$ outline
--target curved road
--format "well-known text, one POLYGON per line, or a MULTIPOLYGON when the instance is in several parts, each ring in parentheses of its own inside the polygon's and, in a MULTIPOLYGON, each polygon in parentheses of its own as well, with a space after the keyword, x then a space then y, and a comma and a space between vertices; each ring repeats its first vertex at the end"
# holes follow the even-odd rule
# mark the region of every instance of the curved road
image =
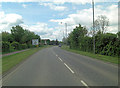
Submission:
POLYGON ((117 86, 118 84, 118 67, 115 65, 108 63, 107 63, 94 59, 84 56, 73 53, 63 50, 56 46, 55 47, 47 48, 39 51, 30 57, 20 65, 13 71, 3 78, 3 86, 87 86, 85 87, 92 86, 117 86))

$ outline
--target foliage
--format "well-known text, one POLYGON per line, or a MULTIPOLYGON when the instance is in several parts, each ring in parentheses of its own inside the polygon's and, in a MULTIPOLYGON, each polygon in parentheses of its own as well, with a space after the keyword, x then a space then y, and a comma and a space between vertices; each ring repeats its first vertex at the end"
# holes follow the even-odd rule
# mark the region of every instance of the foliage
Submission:
POLYGON ((50 40, 48 39, 45 39, 41 40, 41 43, 44 45, 49 45, 50 44, 50 40))
POLYGON ((50 45, 58 45, 59 43, 59 41, 57 39, 55 40, 50 41, 50 45))
POLYGON ((39 43, 40 41, 40 36, 35 34, 34 32, 30 32, 29 30, 25 30, 20 26, 19 25, 15 27, 12 27, 11 32, 12 36, 14 37, 15 41, 20 43, 21 44, 27 43, 31 43, 32 39, 39 39, 39 43))
POLYGON ((11 35, 12 34, 14 39, 16 40, 14 41, 21 43, 21 37, 24 36, 24 29, 20 26, 19 25, 15 27, 12 27, 11 31, 11 35))
POLYGON ((101 31, 102 34, 106 32, 107 28, 109 25, 109 20, 106 16, 102 15, 98 16, 98 17, 95 21, 95 26, 94 24, 95 29, 101 31))
POLYGON ((96 54, 100 54, 110 56, 118 56, 119 58, 120 50, 120 32, 116 33, 118 34, 106 33, 107 28, 109 25, 109 20, 106 16, 100 15, 102 16, 98 16, 98 17, 95 21, 94 27, 94 31, 92 26, 92 30, 88 33, 87 29, 84 26, 83 28, 80 24, 78 27, 74 28, 72 32, 69 35, 67 39, 68 43, 70 47, 70 48, 75 49, 82 51, 89 52, 93 52, 93 41, 95 37, 95 52, 96 54), (90 33, 93 36, 89 36, 90 33))
POLYGON ((15 48, 13 49, 19 50, 20 48, 20 44, 17 42, 13 42, 12 41, 11 46, 15 48))
POLYGON ((10 43, 5 41, 2 41, 2 51, 4 52, 9 51, 10 47, 10 43))
POLYGON ((31 43, 32 43, 32 39, 39 39, 39 43, 41 41, 40 36, 35 34, 35 33, 28 30, 22 28, 22 27, 18 25, 13 27, 12 26, 11 33, 5 32, 0 33, 2 34, 2 39, 3 43, 2 41, 3 48, 2 46, 3 51, 1 52, 8 52, 11 51, 9 52, 16 50, 24 49, 33 47, 31 43))
MULTIPOLYGON (((117 37, 117 34, 107 33, 103 33, 99 30, 95 36, 95 42, 96 50, 95 48, 96 54, 100 54, 110 56, 119 56, 120 50, 120 41, 117 37)), ((80 25, 78 26, 80 27, 77 27, 74 29, 73 30, 69 35, 67 39, 68 43, 70 47, 70 48, 82 51, 88 52, 92 52, 93 50, 93 37, 88 36, 87 33, 87 29, 83 27, 80 25)), ((119 36, 119 33, 118 34, 119 36)))
POLYGON ((98 54, 94 54, 90 52, 86 52, 78 50, 72 49, 71 49, 67 46, 64 45, 63 47, 62 45, 62 49, 64 49, 68 51, 76 53, 82 55, 90 57, 94 59, 98 59, 106 62, 110 62, 115 64, 119 64, 119 62, 118 57, 107 56, 98 54))
POLYGON ((27 44, 21 44, 21 48, 24 49, 28 48, 27 44))
POLYGON ((12 43, 14 40, 13 36, 9 33, 7 32, 2 32, 2 41, 6 41, 12 43))
POLYGON ((69 35, 68 40, 69 45, 70 43, 70 48, 76 48, 76 49, 81 47, 82 46, 82 42, 85 42, 81 40, 83 39, 82 38, 86 36, 87 32, 87 30, 84 26, 83 28, 79 23, 79 27, 77 27, 74 29, 73 30, 69 35), (79 45, 80 45, 80 46, 79 47, 79 45))

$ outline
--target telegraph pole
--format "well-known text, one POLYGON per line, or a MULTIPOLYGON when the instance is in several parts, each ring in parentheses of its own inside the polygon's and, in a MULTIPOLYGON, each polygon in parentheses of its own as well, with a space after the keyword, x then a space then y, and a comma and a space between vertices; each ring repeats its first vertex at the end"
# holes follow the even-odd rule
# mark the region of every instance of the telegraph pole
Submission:
MULTIPOLYGON (((67 23, 65 23, 65 25, 66 37, 67 39, 67 23)), ((64 30, 63 32, 63 37, 64 35, 64 30)), ((62 22, 61 23, 62 25, 62 22)))
POLYGON ((93 41, 93 45, 94 55, 95 53, 95 30, 94 26, 95 28, 94 21, 94 0, 92 0, 93 13, 93 37, 94 37, 93 41))
POLYGON ((63 39, 64 37, 64 30, 63 32, 63 39))
MULTIPOLYGON (((65 23, 65 33, 66 31, 65 39, 67 39, 67 23, 65 23)), ((64 30, 63 32, 63 39, 64 37, 64 30)), ((62 25, 62 22, 61 23, 62 25)), ((66 42, 66 44, 67 44, 67 43, 66 42)))
POLYGON ((67 38, 67 23, 65 23, 66 35, 66 40, 67 38))

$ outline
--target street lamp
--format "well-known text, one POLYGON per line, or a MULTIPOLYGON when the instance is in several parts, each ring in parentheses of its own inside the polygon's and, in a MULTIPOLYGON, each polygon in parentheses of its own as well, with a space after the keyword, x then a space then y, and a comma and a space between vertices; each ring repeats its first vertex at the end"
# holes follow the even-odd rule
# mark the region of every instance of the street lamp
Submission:
MULTIPOLYGON (((67 37, 67 23, 65 23, 65 27, 66 33, 66 39, 67 37)), ((63 33, 64 34, 64 30, 63 33)), ((62 22, 61 23, 62 25, 62 22)), ((63 35, 63 36, 64 36, 65 35, 63 35)))

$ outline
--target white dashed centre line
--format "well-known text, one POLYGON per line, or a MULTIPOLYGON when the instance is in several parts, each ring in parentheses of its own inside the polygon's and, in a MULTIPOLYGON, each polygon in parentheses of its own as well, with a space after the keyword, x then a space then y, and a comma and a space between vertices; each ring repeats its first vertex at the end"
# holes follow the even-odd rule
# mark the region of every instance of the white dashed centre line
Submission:
POLYGON ((89 88, 87 84, 82 80, 81 79, 81 83, 88 88, 89 88))
POLYGON ((74 71, 65 63, 64 64, 74 75, 74 71))
POLYGON ((60 61, 64 62, 63 61, 60 57, 58 57, 60 61))

